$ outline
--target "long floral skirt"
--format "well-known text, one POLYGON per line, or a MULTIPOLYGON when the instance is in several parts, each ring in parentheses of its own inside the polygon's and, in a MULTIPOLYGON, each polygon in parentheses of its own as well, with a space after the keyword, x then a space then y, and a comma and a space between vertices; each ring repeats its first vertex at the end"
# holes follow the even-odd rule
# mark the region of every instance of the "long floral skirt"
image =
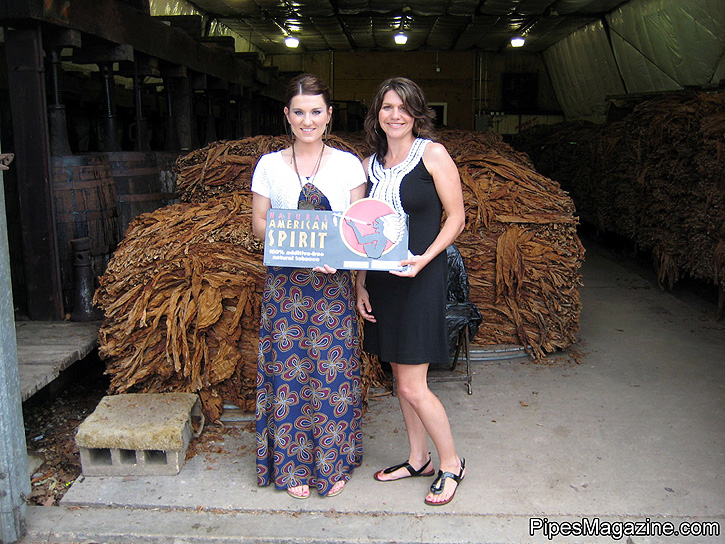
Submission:
POLYGON ((279 490, 304 484, 317 488, 319 494, 325 495, 338 480, 348 481, 354 468, 362 463, 362 395, 360 371, 360 349, 355 318, 353 287, 350 272, 340 271, 331 275, 313 272, 309 269, 270 267, 267 272, 262 303, 258 361, 256 423, 258 485, 265 486, 273 482, 279 490))

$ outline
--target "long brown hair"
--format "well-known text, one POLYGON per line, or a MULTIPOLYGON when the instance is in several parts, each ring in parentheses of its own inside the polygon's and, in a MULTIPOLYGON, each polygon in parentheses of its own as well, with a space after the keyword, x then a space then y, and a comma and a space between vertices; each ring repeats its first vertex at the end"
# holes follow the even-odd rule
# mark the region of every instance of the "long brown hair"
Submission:
POLYGON ((376 159, 383 165, 388 148, 387 138, 378 120, 378 115, 382 106, 384 95, 392 89, 401 99, 407 111, 414 119, 413 130, 416 137, 433 138, 435 112, 428 105, 422 89, 412 80, 402 77, 394 77, 386 80, 379 86, 373 98, 364 123, 367 144, 376 151, 376 159))

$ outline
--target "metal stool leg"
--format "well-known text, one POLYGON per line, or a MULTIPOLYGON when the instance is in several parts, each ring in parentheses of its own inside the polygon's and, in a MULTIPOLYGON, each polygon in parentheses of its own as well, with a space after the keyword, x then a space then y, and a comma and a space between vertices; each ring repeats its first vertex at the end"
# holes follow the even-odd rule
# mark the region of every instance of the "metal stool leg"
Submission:
POLYGON ((467 389, 469 395, 472 395, 472 375, 470 363, 470 346, 468 330, 468 325, 465 326, 464 333, 464 348, 466 361, 467 389))
MULTIPOLYGON (((466 372, 465 376, 440 376, 428 377, 428 382, 439 382, 462 381, 466 382, 468 394, 472 394, 472 375, 470 363, 469 326, 466 325, 459 331, 457 340, 456 347, 452 362, 449 368, 451 372, 455 371, 457 367, 460 356, 465 357, 466 365, 466 372)), ((393 391, 395 394, 395 382, 393 382, 393 391)))

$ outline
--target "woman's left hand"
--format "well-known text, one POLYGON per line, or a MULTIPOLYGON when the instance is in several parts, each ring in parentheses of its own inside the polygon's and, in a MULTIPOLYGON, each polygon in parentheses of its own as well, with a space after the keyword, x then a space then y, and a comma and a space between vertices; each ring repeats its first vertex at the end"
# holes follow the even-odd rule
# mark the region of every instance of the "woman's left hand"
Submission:
POLYGON ((323 266, 317 266, 312 269, 315 272, 323 273, 328 274, 333 274, 337 272, 337 269, 326 264, 323 266))
POLYGON ((428 264, 428 260, 420 255, 415 255, 408 259, 402 260, 401 259, 400 264, 404 269, 400 271, 396 270, 390 270, 390 273, 402 277, 408 277, 413 278, 428 264))

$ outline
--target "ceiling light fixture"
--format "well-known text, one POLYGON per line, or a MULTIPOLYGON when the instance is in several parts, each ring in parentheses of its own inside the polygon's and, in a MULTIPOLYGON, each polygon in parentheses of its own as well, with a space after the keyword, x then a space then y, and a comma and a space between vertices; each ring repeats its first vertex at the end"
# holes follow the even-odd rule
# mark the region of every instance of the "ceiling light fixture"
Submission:
POLYGON ((408 7, 404 7, 403 12, 400 18, 400 22, 398 28, 398 32, 394 36, 394 40, 395 44, 400 45, 404 45, 407 43, 408 37, 405 33, 407 20, 408 18, 407 12, 410 11, 408 7))
POLYGON ((517 48, 524 46, 526 40, 522 37, 513 37, 510 42, 512 47, 517 48))
POLYGON ((299 39, 291 35, 288 35, 284 40, 285 45, 289 48, 297 48, 299 44, 299 39))

